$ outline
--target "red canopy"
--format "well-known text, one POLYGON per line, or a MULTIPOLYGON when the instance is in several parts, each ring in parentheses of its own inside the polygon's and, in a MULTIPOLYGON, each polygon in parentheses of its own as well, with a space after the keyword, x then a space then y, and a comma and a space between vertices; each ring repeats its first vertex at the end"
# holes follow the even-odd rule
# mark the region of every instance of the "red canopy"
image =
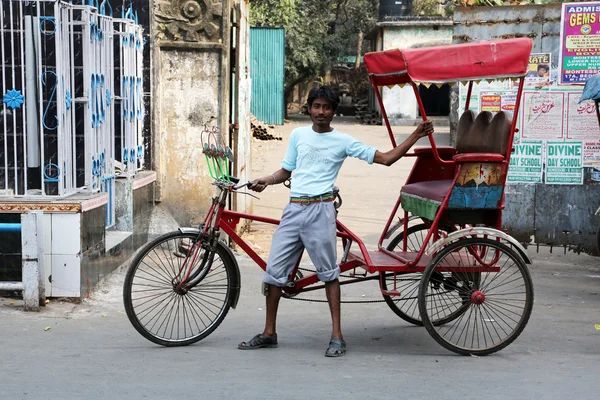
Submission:
POLYGON ((396 49, 369 53, 365 54, 364 59, 369 75, 373 77, 376 85, 380 86, 414 82, 443 82, 466 81, 490 78, 524 77, 528 70, 529 59, 532 48, 532 41, 527 38, 512 39, 488 41, 424 48, 402 50, 396 49))

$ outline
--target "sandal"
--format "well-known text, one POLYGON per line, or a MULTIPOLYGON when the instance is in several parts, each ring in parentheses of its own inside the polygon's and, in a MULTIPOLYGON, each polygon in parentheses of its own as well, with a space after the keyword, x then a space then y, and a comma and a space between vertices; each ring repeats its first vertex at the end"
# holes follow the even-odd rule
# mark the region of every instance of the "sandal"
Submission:
POLYGON ((256 334, 252 339, 247 342, 242 342, 238 345, 238 349, 243 350, 251 350, 263 348, 274 348, 278 347, 277 334, 275 334, 272 336, 267 336, 260 334, 256 334))
POLYGON ((346 342, 342 339, 334 339, 332 338, 329 343, 329 346, 326 351, 325 354, 326 357, 338 357, 343 356, 346 352, 346 342))

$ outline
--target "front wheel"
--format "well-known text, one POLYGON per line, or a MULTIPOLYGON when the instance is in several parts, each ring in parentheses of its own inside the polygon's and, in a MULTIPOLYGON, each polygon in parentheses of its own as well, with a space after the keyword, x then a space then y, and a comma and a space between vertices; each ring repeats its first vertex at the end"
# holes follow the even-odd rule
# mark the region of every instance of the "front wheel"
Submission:
POLYGON ((200 249, 196 258, 190 257, 194 249, 200 245, 198 234, 176 231, 164 235, 147 244, 135 257, 126 275, 124 286, 124 303, 127 316, 136 330, 147 339, 157 344, 170 347, 188 345, 201 340, 214 331, 224 319, 231 305, 233 289, 238 287, 236 265, 222 243, 217 245, 212 264, 209 257, 205 257, 206 249, 200 249), (190 282, 197 282, 190 287, 179 285, 189 270, 190 282), (193 258, 194 262, 190 269, 185 265, 190 265, 193 258))
POLYGON ((517 338, 526 326, 531 314, 533 303, 533 287, 529 271, 522 257, 511 248, 500 242, 485 238, 471 238, 457 241, 439 251, 424 271, 419 290, 419 310, 424 324, 430 334, 436 341, 447 349, 462 355, 488 355, 503 349, 517 338), (456 315, 460 309, 460 317, 442 326, 436 325, 435 321, 450 314, 456 315), (446 301, 434 303, 429 302, 428 297, 442 292, 447 293, 446 301))

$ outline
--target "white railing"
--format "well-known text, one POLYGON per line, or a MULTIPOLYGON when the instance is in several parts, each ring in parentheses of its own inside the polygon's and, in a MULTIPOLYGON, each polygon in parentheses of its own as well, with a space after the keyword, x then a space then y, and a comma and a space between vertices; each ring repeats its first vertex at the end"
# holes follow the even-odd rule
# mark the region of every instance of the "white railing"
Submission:
POLYGON ((79 191, 113 193, 115 176, 133 177, 144 165, 142 78, 143 33, 131 8, 120 18, 113 18, 109 2, 90 5, 48 0, 29 1, 0 0, 0 54, 2 58, 0 85, 0 125, 3 133, 0 139, 0 196, 66 196, 79 191))

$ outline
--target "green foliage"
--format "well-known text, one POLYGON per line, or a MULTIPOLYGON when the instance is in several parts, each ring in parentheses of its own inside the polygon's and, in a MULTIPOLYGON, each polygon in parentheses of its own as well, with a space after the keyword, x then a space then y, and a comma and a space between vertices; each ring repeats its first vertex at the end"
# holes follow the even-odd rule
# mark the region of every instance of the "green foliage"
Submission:
POLYGON ((316 75, 323 75, 340 57, 356 53, 357 38, 360 31, 366 32, 372 28, 376 20, 378 5, 378 0, 254 0, 250 4, 250 22, 252 26, 284 27, 286 38, 286 95, 298 83, 306 80, 316 75))
POLYGON ((514 0, 454 0, 455 5, 466 6, 493 6, 516 5, 545 4, 551 3, 574 2, 580 0, 514 0))
POLYGON ((419 16, 435 16, 441 14, 441 6, 443 2, 440 2, 440 0, 413 0, 412 9, 413 14, 419 16))

